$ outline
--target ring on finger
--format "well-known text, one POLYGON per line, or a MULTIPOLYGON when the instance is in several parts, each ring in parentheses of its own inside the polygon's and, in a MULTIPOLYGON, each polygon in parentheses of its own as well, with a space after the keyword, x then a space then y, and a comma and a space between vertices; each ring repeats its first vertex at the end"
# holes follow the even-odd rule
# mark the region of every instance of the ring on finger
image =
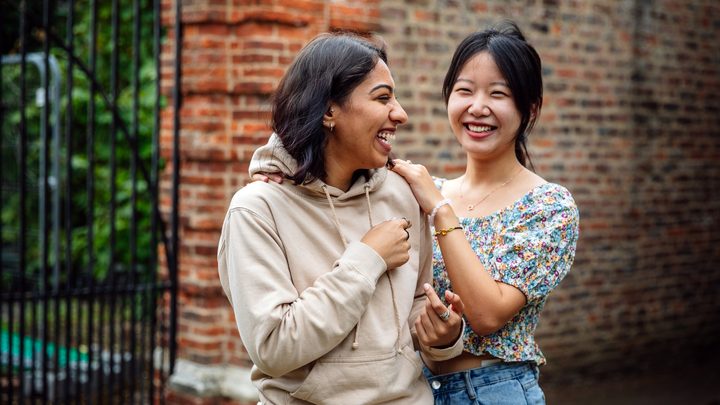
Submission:
POLYGON ((409 228, 411 225, 410 219, 409 221, 406 217, 402 217, 401 219, 405 220, 407 224, 406 228, 409 228))
POLYGON ((407 229, 404 229, 404 230, 406 233, 406 237, 405 239, 406 241, 409 240, 410 235, 407 229))
POLYGON ((446 322, 449 320, 450 315, 450 311, 448 308, 444 313, 440 314, 439 315, 439 316, 442 320, 446 322))

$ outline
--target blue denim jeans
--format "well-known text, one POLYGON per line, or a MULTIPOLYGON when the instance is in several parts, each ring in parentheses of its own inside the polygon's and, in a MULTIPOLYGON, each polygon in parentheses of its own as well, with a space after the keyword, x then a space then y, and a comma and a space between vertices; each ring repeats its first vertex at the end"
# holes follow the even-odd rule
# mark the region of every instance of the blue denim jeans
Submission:
POLYGON ((485 404, 500 405, 518 405, 522 404, 545 405, 544 393, 538 384, 539 371, 535 363, 524 362, 518 363, 500 363, 481 368, 435 376, 425 367, 424 372, 433 392, 435 405, 485 404))

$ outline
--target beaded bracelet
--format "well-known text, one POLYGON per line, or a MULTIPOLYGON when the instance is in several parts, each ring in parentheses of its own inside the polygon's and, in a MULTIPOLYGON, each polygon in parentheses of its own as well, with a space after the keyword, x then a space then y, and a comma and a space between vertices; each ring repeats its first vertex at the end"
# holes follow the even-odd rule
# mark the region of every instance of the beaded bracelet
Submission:
POLYGON ((449 198, 445 198, 447 199, 442 200, 435 205, 428 217, 429 222, 431 226, 434 226, 434 218, 440 208, 445 205, 451 204, 451 200, 449 198))
POLYGON ((461 226, 456 226, 451 228, 438 230, 433 233, 433 236, 445 236, 451 232, 455 230, 461 230, 464 228, 461 226))

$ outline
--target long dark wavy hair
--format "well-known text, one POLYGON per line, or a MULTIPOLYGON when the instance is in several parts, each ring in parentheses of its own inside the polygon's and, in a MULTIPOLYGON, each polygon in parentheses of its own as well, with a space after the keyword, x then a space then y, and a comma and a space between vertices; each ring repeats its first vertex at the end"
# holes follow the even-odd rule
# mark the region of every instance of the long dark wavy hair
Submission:
POLYGON ((288 177, 297 184, 307 183, 317 179, 324 179, 326 175, 324 152, 330 132, 323 127, 323 116, 328 111, 331 101, 341 106, 345 103, 352 92, 376 66, 379 59, 387 63, 387 56, 384 44, 377 38, 367 39, 348 32, 322 34, 316 37, 301 50, 282 78, 273 98, 272 109, 272 128, 278 135, 288 153, 296 160, 298 167, 296 172, 288 177))
POLYGON ((516 106, 521 115, 521 121, 515 140, 515 154, 520 163, 524 166, 533 166, 526 145, 528 135, 534 126, 540 113, 543 99, 543 88, 541 60, 537 52, 527 41, 516 24, 510 21, 506 21, 495 27, 479 32, 474 33, 465 38, 457 48, 454 54, 443 84, 443 97, 447 105, 452 89, 463 66, 473 57, 479 53, 486 51, 490 54, 509 86, 516 106))

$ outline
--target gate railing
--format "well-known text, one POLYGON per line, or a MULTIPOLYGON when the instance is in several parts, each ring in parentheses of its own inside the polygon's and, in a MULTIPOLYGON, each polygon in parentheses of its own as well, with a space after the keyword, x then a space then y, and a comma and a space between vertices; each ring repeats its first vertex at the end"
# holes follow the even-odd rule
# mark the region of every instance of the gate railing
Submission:
MULTIPOLYGON (((160 93, 160 46, 163 33, 160 23, 160 0, 123 2, 87 0, 0 2, 0 130, 0 403, 162 403, 164 384, 174 365, 176 349, 176 321, 179 172, 179 46, 176 50, 172 160, 168 177, 172 185, 171 207, 161 214, 158 183, 166 164, 159 156, 160 111, 166 102, 160 93)), ((179 5, 176 1, 176 27, 180 27, 179 5)), ((182 29, 175 29, 178 39, 182 29)))

